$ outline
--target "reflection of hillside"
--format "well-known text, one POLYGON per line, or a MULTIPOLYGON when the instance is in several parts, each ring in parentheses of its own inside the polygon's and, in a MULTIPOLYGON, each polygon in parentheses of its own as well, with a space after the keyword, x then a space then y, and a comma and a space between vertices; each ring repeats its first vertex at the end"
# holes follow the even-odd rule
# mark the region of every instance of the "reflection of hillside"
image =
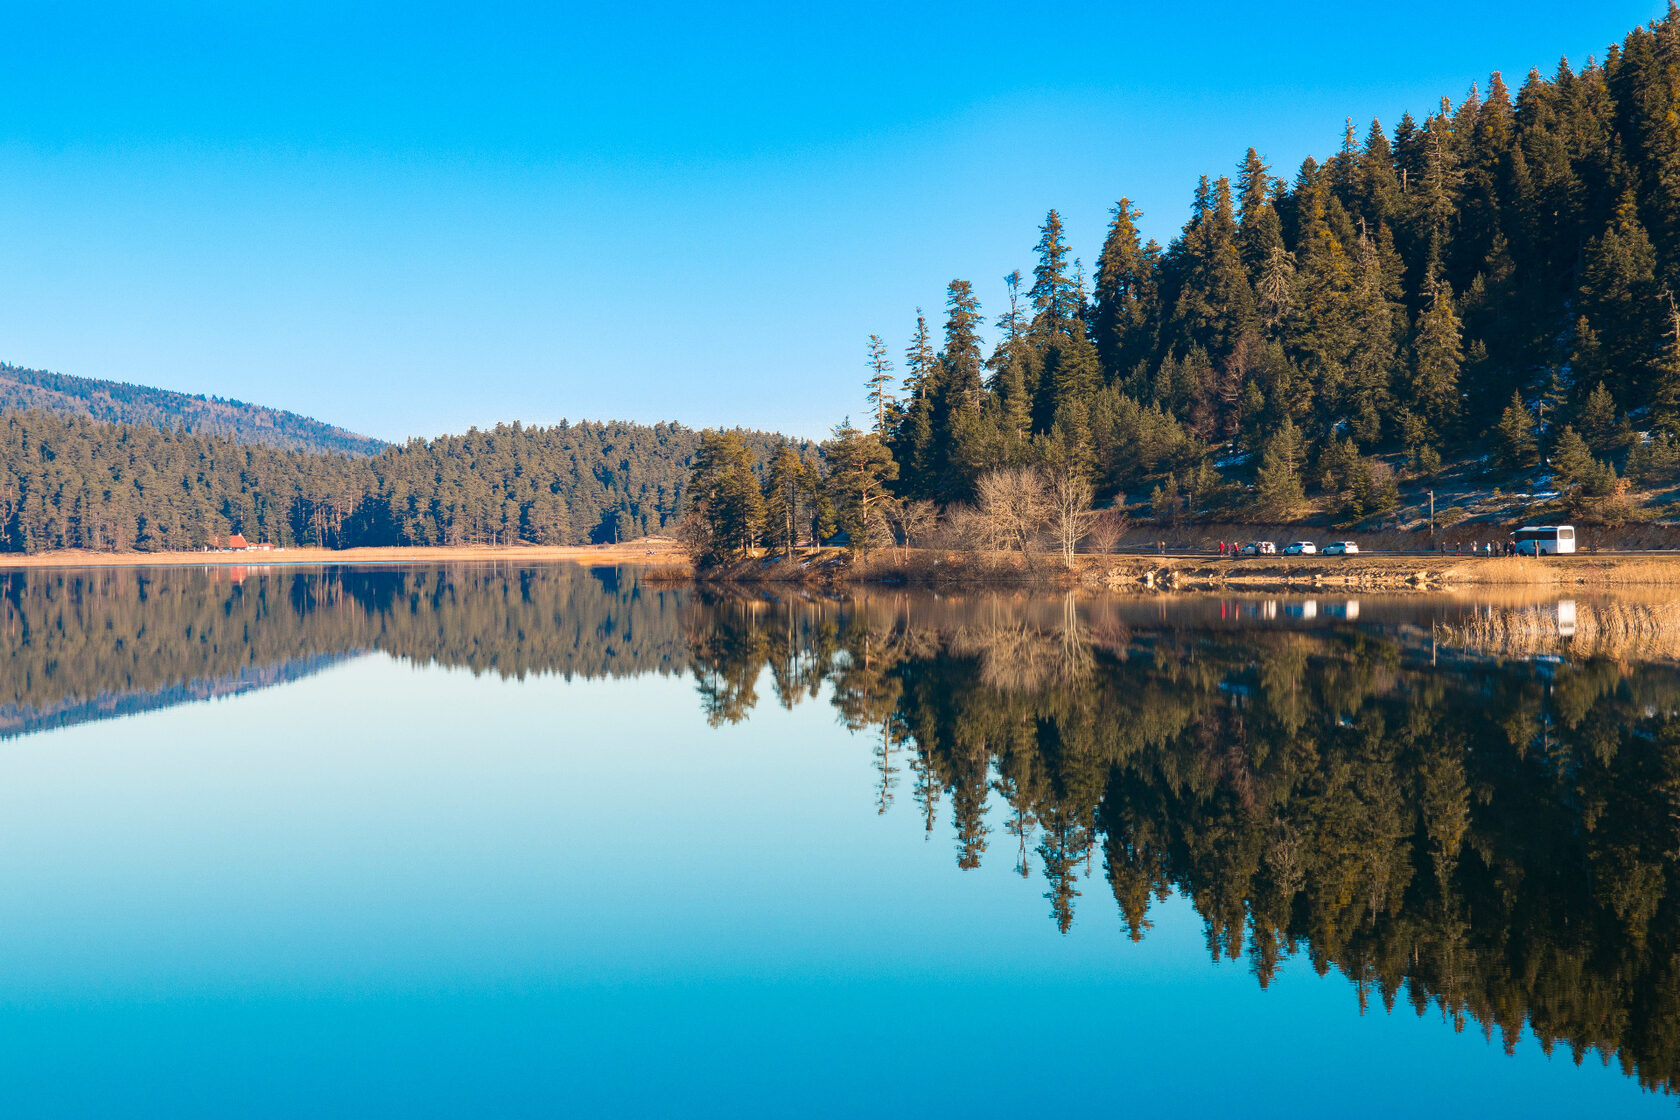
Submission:
POLYGON ((277 665, 248 668, 220 677, 196 679, 151 691, 101 693, 85 700, 67 700, 42 709, 24 708, 9 704, 0 707, 0 740, 96 721, 131 715, 197 701, 225 697, 300 680, 355 656, 355 653, 321 655, 284 662, 277 665))
POLYGON ((1153 903, 1183 890, 1203 917, 1210 956, 1246 959, 1262 986, 1290 959, 1347 974, 1366 999, 1437 1009, 1457 1026, 1472 1019, 1513 1045, 1526 1025, 1546 1045, 1613 1056, 1646 1086, 1671 1092, 1680 1074, 1680 682, 1672 667, 1595 658, 1501 663, 1482 657, 1435 657, 1429 635, 1474 615, 1465 605, 1375 627, 1229 626, 1205 604, 1187 620, 1127 602, 984 598, 961 604, 881 594, 851 602, 718 602, 694 615, 694 671, 713 719, 744 718, 766 666, 784 704, 817 694, 809 674, 825 674, 842 718, 875 744, 878 811, 890 807, 900 771, 911 773, 915 811, 930 831, 947 815, 959 867, 978 866, 1001 839, 1024 874, 1038 868, 1053 921, 1066 930, 1094 890, 1106 889, 1133 939, 1147 935, 1153 903), (807 667, 798 688, 783 688, 787 664, 807 667))
POLYGON ((0 667, 0 733, 10 735, 277 684, 355 653, 376 650, 422 662, 511 677, 550 672, 569 677, 682 672, 685 662, 676 593, 642 588, 633 575, 602 579, 581 568, 558 566, 531 570, 483 568, 408 570, 172 569, 16 572, 0 575, 0 630, 9 654, 0 667))

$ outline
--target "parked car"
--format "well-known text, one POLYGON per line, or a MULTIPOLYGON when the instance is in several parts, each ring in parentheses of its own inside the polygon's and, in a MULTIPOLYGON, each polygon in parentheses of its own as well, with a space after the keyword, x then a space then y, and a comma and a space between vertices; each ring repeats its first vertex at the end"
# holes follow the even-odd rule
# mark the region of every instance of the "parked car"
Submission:
POLYGON ((1354 555, 1359 553, 1359 548, 1356 542, 1350 541, 1338 541, 1327 544, 1322 551, 1322 555, 1354 555))
POLYGON ((1275 555, 1277 550, 1274 542, 1268 541, 1251 541, 1244 545, 1240 551, 1241 555, 1253 556, 1266 555, 1275 555))
POLYGON ((1317 547, 1313 541, 1295 541, 1286 546, 1284 550, 1284 555, 1315 555, 1318 551, 1317 547))

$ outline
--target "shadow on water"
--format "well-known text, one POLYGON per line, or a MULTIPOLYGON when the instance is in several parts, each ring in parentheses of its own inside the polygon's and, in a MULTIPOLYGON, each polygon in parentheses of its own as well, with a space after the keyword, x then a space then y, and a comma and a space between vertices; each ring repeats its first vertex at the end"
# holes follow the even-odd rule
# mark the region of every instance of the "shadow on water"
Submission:
POLYGON ((748 719, 759 704, 827 703, 875 755, 874 812, 913 811, 930 834, 949 829, 958 868, 1000 858, 1043 881, 1049 919, 1063 932, 1092 907, 1115 914, 1134 941, 1149 935, 1152 906, 1178 891, 1195 904, 1212 958, 1243 960, 1263 987, 1292 956, 1350 977, 1362 1007, 1405 1003, 1515 1044, 1527 1026, 1546 1048, 1601 1054, 1650 1089, 1673 1092, 1680 1070, 1680 607, 1606 599, 1499 603, 1439 599, 1097 598, 1056 595, 758 595, 645 586, 633 570, 469 568, 404 570, 27 572, 0 577, 0 627, 11 654, 0 670, 0 735, 10 736, 290 681, 349 657, 376 653, 508 677, 690 674, 704 718, 715 725, 748 719))

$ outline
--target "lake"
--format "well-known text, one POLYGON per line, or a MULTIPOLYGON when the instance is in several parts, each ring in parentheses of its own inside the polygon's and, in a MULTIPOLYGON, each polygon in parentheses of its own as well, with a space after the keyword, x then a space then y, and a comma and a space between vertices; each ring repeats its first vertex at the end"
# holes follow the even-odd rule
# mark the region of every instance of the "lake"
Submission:
POLYGON ((473 567, 38 570, 0 575, 0 1031, 0 1088, 7 1116, 874 1115, 1672 1115, 1680 1056, 1680 609, 1655 598, 1097 597, 1056 593, 700 589, 646 583, 633 569, 473 567))

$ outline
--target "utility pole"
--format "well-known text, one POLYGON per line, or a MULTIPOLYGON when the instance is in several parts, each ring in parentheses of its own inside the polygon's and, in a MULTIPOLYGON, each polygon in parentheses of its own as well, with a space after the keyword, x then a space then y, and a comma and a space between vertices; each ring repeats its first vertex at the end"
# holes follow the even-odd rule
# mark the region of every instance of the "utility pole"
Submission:
POLYGON ((1432 490, 1429 491, 1430 518, 1430 528, 1431 540, 1433 541, 1436 529, 1435 522, 1435 492, 1432 490))

